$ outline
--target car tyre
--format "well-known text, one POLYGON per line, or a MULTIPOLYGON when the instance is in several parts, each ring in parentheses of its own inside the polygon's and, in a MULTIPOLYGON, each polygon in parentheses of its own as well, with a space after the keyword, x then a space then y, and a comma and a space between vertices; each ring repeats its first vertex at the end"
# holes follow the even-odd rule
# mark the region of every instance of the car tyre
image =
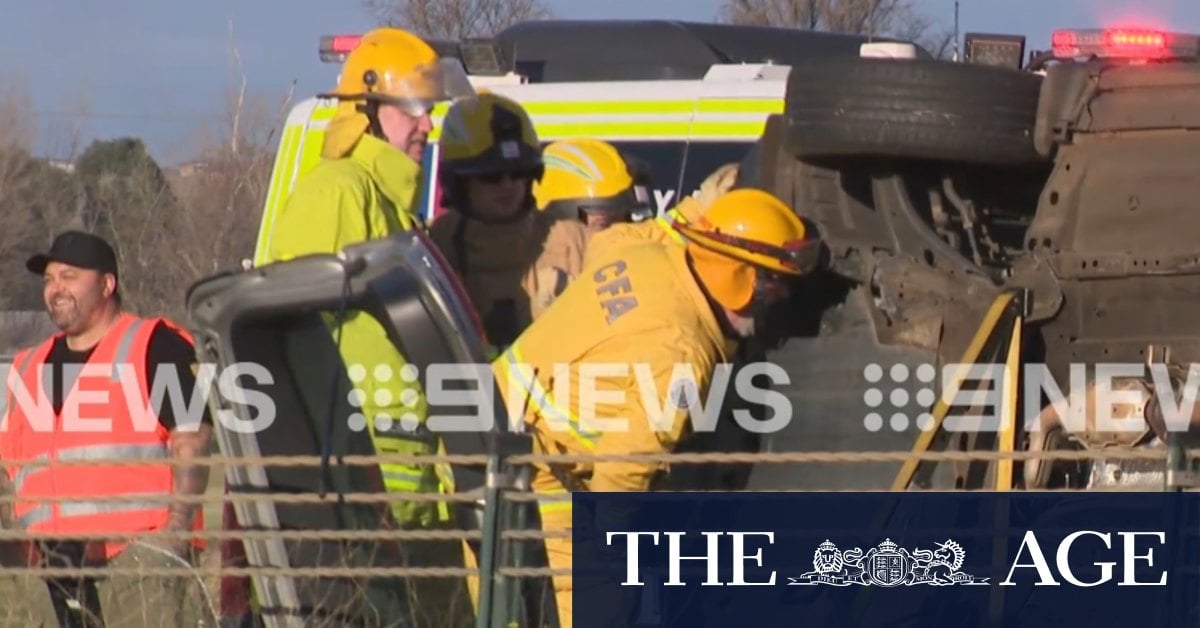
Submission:
POLYGON ((1033 139, 1042 77, 1036 74, 998 67, 922 59, 826 58, 792 66, 786 90, 787 148, 797 158, 852 156, 873 156, 1002 165, 1030 164, 1046 159, 1035 150, 1033 139))

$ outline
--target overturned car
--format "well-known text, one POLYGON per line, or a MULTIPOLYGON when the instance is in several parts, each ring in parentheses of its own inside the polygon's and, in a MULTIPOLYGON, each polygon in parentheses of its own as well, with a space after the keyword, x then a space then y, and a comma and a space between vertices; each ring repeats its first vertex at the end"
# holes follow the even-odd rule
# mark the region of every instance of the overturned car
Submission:
MULTIPOLYGON (((1174 434, 1185 440, 1200 415, 1194 408, 1196 380, 1188 372, 1200 355, 1197 321, 1200 249, 1185 227, 1200 185, 1194 162, 1200 93, 1200 49, 1193 35, 1112 29, 1057 31, 1050 51, 1034 53, 1023 67, 937 61, 839 58, 792 65, 786 112, 770 122, 760 143, 743 164, 743 182, 778 194, 819 225, 830 248, 829 276, 808 286, 782 318, 791 337, 769 355, 796 376, 789 391, 803 414, 796 429, 769 442, 772 451, 908 448, 923 430, 914 417, 935 404, 914 402, 934 383, 911 376, 924 364, 933 364, 937 373, 958 362, 987 362, 975 348, 999 298, 1014 294, 1022 376, 1017 384, 1015 449, 1083 449, 1095 451, 1094 460, 1020 464, 1006 485, 1033 488, 1163 482, 1164 461, 1104 461, 1106 450, 1164 447, 1174 434), (1063 400, 1091 401, 1078 420, 1066 421, 1063 400), (1029 365, 1037 365, 1038 382, 1028 379, 1029 365), (890 433, 879 425, 891 415, 890 433)), ((1005 481, 965 464, 954 476, 923 477, 917 485, 962 487, 1005 486, 1005 481)), ((852 466, 835 488, 882 488, 896 466, 852 466)), ((756 469, 756 486, 779 488, 806 476, 805 467, 756 469)), ((998 436, 960 431, 945 439, 956 447, 994 447, 998 436)))

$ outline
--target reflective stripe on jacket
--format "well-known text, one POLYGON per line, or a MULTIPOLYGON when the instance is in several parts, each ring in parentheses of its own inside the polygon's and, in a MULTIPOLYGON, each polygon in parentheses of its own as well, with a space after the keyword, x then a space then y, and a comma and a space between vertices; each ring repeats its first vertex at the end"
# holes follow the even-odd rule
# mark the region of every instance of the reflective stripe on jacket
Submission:
POLYGON ((657 225, 662 231, 665 237, 679 244, 685 244, 686 240, 682 234, 675 228, 676 224, 682 221, 677 211, 672 209, 655 218, 657 225))
MULTIPOLYGON (((146 359, 150 338, 159 323, 168 325, 192 344, 191 336, 164 319, 143 319, 124 313, 102 338, 64 396, 62 413, 54 415, 50 397, 43 383, 53 375, 45 362, 59 334, 49 338, 37 347, 17 353, 8 380, 6 433, 0 434, 0 449, 17 498, 12 512, 19 527, 31 533, 119 534, 158 530, 168 522, 175 475, 169 463, 169 435, 151 406, 146 359), (106 464, 59 466, 54 461, 114 460, 161 461, 165 464, 129 465, 106 464), (96 500, 48 501, 41 499, 83 495, 101 498, 96 500), (133 497, 117 501, 105 498, 133 497)), ((124 543, 107 543, 104 554, 110 559, 123 549, 124 543)), ((203 529, 202 511, 198 508, 194 528, 203 529)))

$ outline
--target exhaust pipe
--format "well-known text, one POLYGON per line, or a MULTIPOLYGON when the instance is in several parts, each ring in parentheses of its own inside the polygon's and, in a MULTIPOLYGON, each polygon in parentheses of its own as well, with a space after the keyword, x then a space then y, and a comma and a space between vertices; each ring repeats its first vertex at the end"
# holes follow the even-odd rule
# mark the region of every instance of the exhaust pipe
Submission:
MULTIPOLYGON (((1145 445, 1156 437, 1165 443, 1169 433, 1161 401, 1157 396, 1152 381, 1139 378, 1113 379, 1106 387, 1092 381, 1083 392, 1072 392, 1065 405, 1051 404, 1044 407, 1038 417, 1037 429, 1029 434, 1027 451, 1038 452, 1060 449, 1068 442, 1074 442, 1087 449, 1130 448, 1145 445), (1101 424, 1100 411, 1101 403, 1109 404, 1108 414, 1113 424, 1101 424), (1129 423, 1136 423, 1142 429, 1114 429, 1129 423), (1129 393, 1138 393, 1133 400, 1127 398, 1129 393), (1119 401, 1113 402, 1114 394, 1123 397, 1119 401), (1069 416, 1063 417, 1062 412, 1068 412, 1069 416)), ((1027 488, 1044 488, 1049 480, 1054 461, 1044 459, 1025 461, 1023 474, 1027 488)), ((1184 436, 1200 443, 1200 403, 1196 403, 1190 410, 1184 436)))

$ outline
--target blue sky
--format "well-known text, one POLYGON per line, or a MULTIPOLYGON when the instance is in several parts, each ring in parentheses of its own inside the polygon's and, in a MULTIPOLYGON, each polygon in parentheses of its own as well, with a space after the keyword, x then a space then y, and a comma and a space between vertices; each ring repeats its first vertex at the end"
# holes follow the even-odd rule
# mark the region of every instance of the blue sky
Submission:
MULTIPOLYGON (((212 0, 201 2, 149 0, 41 0, 8 4, 0 30, 9 57, 0 61, 4 84, 25 88, 38 116, 38 152, 49 155, 63 152, 74 129, 83 141, 127 135, 143 137, 157 159, 169 164, 188 158, 197 145, 202 125, 216 123, 235 76, 230 51, 230 20, 250 91, 281 100, 294 80, 297 100, 331 86, 337 67, 318 62, 316 48, 319 35, 340 32, 360 32, 373 24, 357 0, 212 0)), ((960 0, 960 31, 1015 32, 1028 36, 1031 47, 1046 48, 1053 28, 1095 26, 1134 22, 1200 33, 1200 1, 1184 0, 960 0)), ((705 21, 713 18, 721 0, 547 0, 558 16, 570 18, 666 18, 705 21)), ((954 0, 913 0, 919 8, 949 27, 953 19, 954 0)))

